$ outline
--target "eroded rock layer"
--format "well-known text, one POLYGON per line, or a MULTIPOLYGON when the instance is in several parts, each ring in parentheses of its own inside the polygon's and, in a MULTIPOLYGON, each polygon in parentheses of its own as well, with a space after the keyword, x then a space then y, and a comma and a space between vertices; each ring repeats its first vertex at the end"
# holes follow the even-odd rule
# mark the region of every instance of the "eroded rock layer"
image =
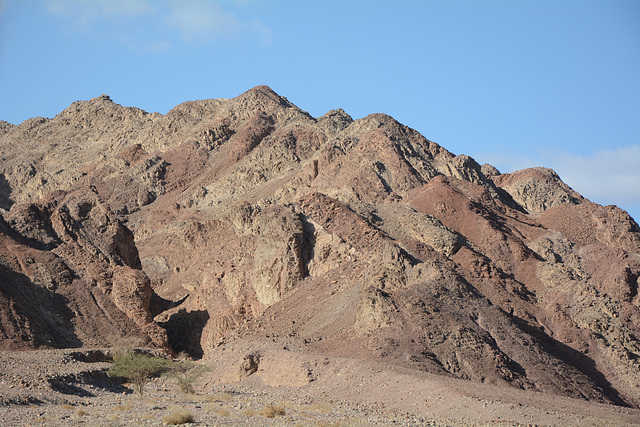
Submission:
POLYGON ((231 345, 235 339, 277 342, 288 350, 353 358, 374 359, 460 378, 625 405, 640 406, 640 229, 634 220, 617 207, 595 205, 571 189, 551 170, 538 168, 504 174, 465 155, 455 155, 388 116, 377 113, 356 121, 340 109, 316 119, 263 85, 234 98, 187 102, 162 115, 118 105, 105 96, 75 103, 52 119, 34 118, 16 126, 2 122, 0 130, 0 348, 74 347, 107 344, 111 336, 136 335, 164 349, 206 358, 216 346, 231 345))

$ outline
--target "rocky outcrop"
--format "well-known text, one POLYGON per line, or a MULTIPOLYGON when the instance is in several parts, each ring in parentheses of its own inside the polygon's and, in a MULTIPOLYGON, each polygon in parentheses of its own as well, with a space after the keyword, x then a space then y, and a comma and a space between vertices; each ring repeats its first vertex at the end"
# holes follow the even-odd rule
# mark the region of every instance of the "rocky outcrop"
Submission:
POLYGON ((8 297, 9 309, 2 312, 7 325, 24 324, 19 334, 23 337, 19 346, 12 336, 3 341, 3 347, 30 346, 74 347, 85 345, 106 345, 115 337, 125 334, 137 335, 171 352, 165 332, 150 317, 152 293, 149 280, 142 270, 132 233, 90 189, 67 194, 60 193, 40 203, 16 205, 6 214, 2 229, 3 249, 0 258, 4 266, 2 281, 4 298, 8 297))
POLYGON ((535 214, 546 211, 547 209, 565 204, 576 204, 581 203, 584 199, 580 195, 565 184, 553 170, 545 168, 531 168, 512 173, 499 175, 492 177, 493 182, 499 187, 507 191, 516 202, 525 209, 528 213, 535 214))
MULTIPOLYGON (((232 348, 235 340, 265 342, 287 351, 376 360, 453 377, 625 405, 640 405, 640 296, 640 227, 622 209, 596 205, 574 192, 550 169, 536 168, 505 174, 466 155, 456 155, 382 113, 355 120, 338 108, 316 119, 263 85, 232 99, 190 101, 162 115, 121 106, 104 96, 76 103, 52 119, 35 118, 16 126, 0 122, 0 278, 0 348, 63 347, 104 344, 108 335, 137 335, 162 348, 206 358, 216 347, 232 348)), ((240 377, 257 373, 269 384, 295 386, 313 381, 306 366, 300 365, 289 381, 266 357, 238 355, 240 377)))

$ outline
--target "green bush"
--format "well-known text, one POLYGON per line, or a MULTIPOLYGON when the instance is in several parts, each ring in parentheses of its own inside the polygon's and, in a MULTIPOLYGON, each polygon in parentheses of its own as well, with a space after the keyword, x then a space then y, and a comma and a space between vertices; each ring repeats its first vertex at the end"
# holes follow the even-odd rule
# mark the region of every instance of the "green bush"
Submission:
POLYGON ((156 377, 169 370, 171 366, 171 362, 169 360, 159 357, 146 354, 129 352, 125 352, 115 356, 112 367, 107 371, 110 376, 123 378, 132 383, 139 394, 143 395, 144 384, 151 378, 156 377))

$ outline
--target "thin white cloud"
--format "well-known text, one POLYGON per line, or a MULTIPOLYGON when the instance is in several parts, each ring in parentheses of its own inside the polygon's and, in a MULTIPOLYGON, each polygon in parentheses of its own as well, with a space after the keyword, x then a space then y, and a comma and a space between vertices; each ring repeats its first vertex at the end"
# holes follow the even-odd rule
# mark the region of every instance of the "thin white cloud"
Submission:
POLYGON ((582 156, 560 152, 550 162, 551 166, 561 177, 566 183, 590 199, 605 204, 635 204, 640 203, 640 145, 632 145, 609 150, 600 150, 589 156, 582 156))
POLYGON ((76 29, 99 38, 108 38, 116 40, 127 47, 136 50, 165 50, 177 42, 205 44, 221 39, 234 40, 253 38, 264 44, 268 44, 272 37, 271 31, 259 20, 243 20, 227 9, 233 9, 233 3, 201 0, 165 0, 161 1, 141 0, 48 0, 46 6, 49 13, 67 19, 76 29), (219 3, 225 3, 226 9, 222 8, 219 3))
POLYGON ((159 9, 149 0, 48 0, 46 7, 49 13, 62 19, 63 25, 73 31, 77 31, 93 39, 114 40, 132 50, 141 51, 149 51, 160 50, 156 47, 167 43, 166 40, 159 39, 157 34, 151 34, 147 24, 158 19, 159 9))
POLYGON ((499 147, 498 151, 487 152, 483 151, 477 151, 471 154, 476 161, 481 164, 487 163, 499 169, 501 173, 513 172, 514 171, 531 167, 542 166, 540 157, 530 155, 523 153, 516 153, 511 148, 499 147))
POLYGON ((74 24, 84 28, 93 25, 99 20, 108 19, 130 18, 148 15, 156 10, 148 0, 49 0, 47 3, 47 8, 51 13, 64 16, 71 19, 74 24))
POLYGON ((640 145, 631 145, 608 150, 600 150, 588 155, 580 155, 560 150, 524 154, 515 152, 511 148, 492 153, 480 152, 474 154, 480 163, 488 163, 497 167, 503 173, 531 167, 540 166, 551 168, 557 172, 563 181, 585 197, 594 202, 605 205, 613 204, 628 210, 636 219, 640 219, 640 145))
POLYGON ((205 42, 218 38, 237 38, 249 35, 257 36, 261 42, 268 43, 271 39, 271 31, 258 20, 244 21, 237 18, 235 14, 225 11, 217 4, 210 1, 196 0, 180 1, 172 1, 169 14, 165 16, 164 21, 177 30, 183 40, 190 42, 194 41, 205 42))

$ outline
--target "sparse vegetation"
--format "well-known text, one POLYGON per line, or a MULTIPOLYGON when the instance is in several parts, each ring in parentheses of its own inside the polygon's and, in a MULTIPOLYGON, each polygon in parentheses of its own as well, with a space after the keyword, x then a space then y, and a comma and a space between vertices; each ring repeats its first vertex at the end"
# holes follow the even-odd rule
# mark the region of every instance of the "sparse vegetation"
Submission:
POLYGON ((260 414, 268 418, 274 418, 277 416, 283 416, 287 413, 286 412, 284 408, 278 405, 271 404, 266 406, 260 411, 260 414))
POLYGON ((182 356, 179 362, 173 362, 164 358, 143 353, 136 352, 136 347, 141 344, 141 339, 137 337, 121 337, 111 336, 109 339, 113 349, 113 366, 108 370, 109 376, 120 377, 132 383, 139 394, 143 395, 145 383, 152 378, 165 374, 175 378, 178 386, 186 394, 195 394, 195 382, 202 374, 208 371, 209 367, 186 360, 182 356))
POLYGON ((197 379, 204 373, 210 370, 207 366, 198 364, 188 361, 181 361, 172 365, 169 374, 176 379, 177 384, 185 394, 195 394, 195 389, 194 385, 197 379))
POLYGON ((139 394, 143 394, 145 383, 150 379, 170 370, 171 361, 160 357, 141 353, 126 352, 116 355, 112 365, 108 372, 110 376, 124 378, 132 383, 139 394))
POLYGON ((0 425, 25 425, 36 417, 49 416, 49 424, 109 424, 104 418, 116 413, 121 425, 158 423, 174 406, 188 408, 202 426, 220 421, 256 424, 287 420, 321 422, 422 424, 443 414, 460 423, 539 421, 549 424, 600 424, 640 420, 640 395, 640 233, 637 222, 620 208, 588 202, 548 168, 532 168, 506 175, 465 155, 457 156, 385 114, 355 120, 340 109, 315 119, 263 86, 233 99, 187 102, 168 114, 149 114, 114 103, 106 96, 76 103, 55 119, 35 118, 18 127, 0 120, 0 382, 0 425), (148 345, 188 352, 174 362, 122 372, 122 361, 137 358, 136 349, 148 345), (111 372, 140 383, 136 394, 106 376, 107 360, 115 360, 111 372), (215 359, 215 372, 198 376, 191 367, 215 359), (203 407, 228 408, 233 419, 223 419, 203 407), (274 419, 239 415, 248 406, 274 419), (285 406, 287 414, 278 418, 270 403, 285 406), (592 401, 630 406, 621 412, 592 401), (583 398, 572 403, 552 397, 557 394, 583 398), (206 396, 223 390, 234 393, 227 398, 206 396), (148 379, 164 370, 174 376, 148 379), (154 422, 139 421, 150 411, 154 422), (75 416, 84 408, 91 416, 75 416))
POLYGON ((212 403, 205 406, 206 410, 210 412, 214 413, 220 416, 224 416, 225 417, 230 415, 231 409, 232 408, 221 406, 221 404, 216 404, 212 403))
POLYGON ((76 410, 75 413, 77 416, 82 416, 89 415, 89 413, 85 410, 82 408, 80 408, 76 410))
POLYGON ((242 415, 249 416, 256 416, 260 414, 254 409, 249 407, 248 407, 244 409, 243 409, 241 413, 242 415))
POLYGON ((163 422, 169 425, 178 425, 187 423, 191 423, 195 421, 195 417, 191 413, 185 409, 181 408, 176 408, 169 414, 162 418, 163 422))

